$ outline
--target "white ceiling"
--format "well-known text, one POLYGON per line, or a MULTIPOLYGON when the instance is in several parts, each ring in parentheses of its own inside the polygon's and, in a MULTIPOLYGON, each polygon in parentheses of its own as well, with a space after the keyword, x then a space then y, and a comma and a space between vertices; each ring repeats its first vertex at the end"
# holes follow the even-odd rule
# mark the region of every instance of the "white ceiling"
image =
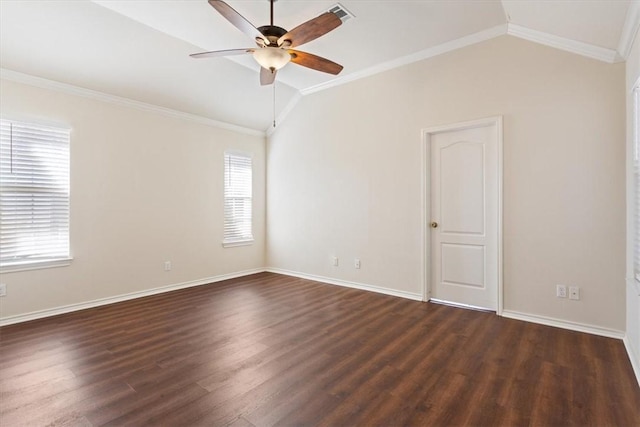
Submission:
MULTIPOLYGON (((219 15, 205 0, 96 0, 50 1, 0 0, 0 64, 2 68, 168 108, 256 130, 267 130, 273 118, 273 93, 271 87, 260 87, 258 79, 258 67, 251 56, 194 60, 187 55, 200 51, 252 47, 253 42, 219 15)), ((474 40, 509 33, 570 50, 574 41, 582 48, 613 58, 620 47, 632 10, 636 11, 638 0, 502 0, 391 0, 341 0, 340 4, 356 16, 330 33, 299 48, 345 65, 343 72, 337 77, 289 64, 278 73, 276 113, 282 112, 298 93, 352 79, 389 65, 452 45, 461 40, 474 40)), ((280 0, 275 5, 275 25, 290 29, 328 10, 337 0, 280 0)), ((267 0, 227 0, 229 4, 256 26, 269 24, 269 4, 267 0)))

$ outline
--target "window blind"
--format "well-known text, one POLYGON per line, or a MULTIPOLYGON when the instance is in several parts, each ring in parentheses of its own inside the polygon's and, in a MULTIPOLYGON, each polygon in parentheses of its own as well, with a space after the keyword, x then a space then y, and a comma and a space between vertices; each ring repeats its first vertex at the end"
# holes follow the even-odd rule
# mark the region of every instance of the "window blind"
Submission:
POLYGON ((61 129, 4 120, 0 120, 0 267, 4 267, 69 258, 69 152, 70 130, 61 129))
POLYGON ((224 156, 225 167, 224 170, 224 237, 223 244, 234 244, 253 241, 252 230, 252 159, 248 155, 227 152, 224 156))

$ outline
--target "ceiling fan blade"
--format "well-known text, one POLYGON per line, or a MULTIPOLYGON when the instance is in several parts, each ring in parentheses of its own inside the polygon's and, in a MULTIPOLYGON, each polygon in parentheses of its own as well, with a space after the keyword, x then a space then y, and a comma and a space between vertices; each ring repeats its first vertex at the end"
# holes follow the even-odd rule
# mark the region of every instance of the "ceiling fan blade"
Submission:
POLYGON ((242 49, 235 49, 214 51, 204 52, 192 54, 188 55, 193 58, 203 58, 220 57, 238 55, 249 53, 252 53, 256 50, 253 48, 246 48, 242 49))
POLYGON ((260 39, 265 40, 268 44, 268 39, 254 26, 240 14, 222 0, 210 0, 207 2, 232 24, 241 31, 253 39, 260 39))
POLYGON ((343 66, 327 59, 308 53, 291 49, 287 51, 291 54, 291 62, 316 70, 335 75, 339 74, 342 70, 343 66))
POLYGON ((331 31, 342 24, 341 20, 335 13, 327 12, 300 25, 282 36, 278 40, 278 45, 281 46, 288 40, 292 43, 286 47, 295 47, 311 41, 331 31))
POLYGON ((265 86, 266 85, 270 85, 274 83, 276 76, 277 70, 272 71, 263 67, 261 67, 260 74, 260 81, 261 85, 265 86))

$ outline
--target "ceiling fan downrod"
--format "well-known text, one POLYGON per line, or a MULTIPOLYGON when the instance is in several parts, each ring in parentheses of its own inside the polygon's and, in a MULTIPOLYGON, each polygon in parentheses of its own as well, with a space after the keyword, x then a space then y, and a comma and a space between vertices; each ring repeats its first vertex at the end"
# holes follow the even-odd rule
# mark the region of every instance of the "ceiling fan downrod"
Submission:
POLYGON ((273 26, 274 24, 274 4, 275 0, 270 0, 270 25, 273 26))

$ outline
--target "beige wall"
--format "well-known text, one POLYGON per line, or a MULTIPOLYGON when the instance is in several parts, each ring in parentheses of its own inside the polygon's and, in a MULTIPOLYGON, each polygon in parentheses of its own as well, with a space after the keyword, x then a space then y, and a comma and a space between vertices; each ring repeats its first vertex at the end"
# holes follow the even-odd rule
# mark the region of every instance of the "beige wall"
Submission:
POLYGON ((640 383, 640 287, 634 279, 633 253, 634 233, 634 224, 633 224, 636 190, 633 181, 633 147, 634 131, 633 126, 634 122, 633 89, 640 76, 640 32, 637 32, 630 56, 627 58, 626 71, 627 117, 627 153, 628 158, 627 167, 628 184, 627 189, 627 220, 628 228, 627 251, 627 289, 626 300, 627 311, 626 324, 627 346, 636 371, 636 375, 640 383))
POLYGON ((268 141, 268 262, 270 267, 395 290, 416 296, 422 292, 421 217, 421 128, 503 114, 504 120, 504 310, 623 331, 625 327, 625 127, 624 64, 607 64, 511 37, 505 36, 305 97, 268 141), (555 284, 577 285, 582 288, 582 301, 555 298, 555 284), (353 269, 353 258, 362 258, 362 269, 353 269), (340 267, 330 265, 332 254, 340 257, 340 267))
POLYGON ((7 284, 7 296, 0 299, 0 319, 80 303, 262 267, 264 263, 264 246, 265 153, 263 137, 247 135, 140 110, 24 85, 3 80, 1 84, 1 110, 3 117, 62 123, 71 127, 71 248, 74 259, 71 266, 13 273, 2 274, 2 282, 7 284), (223 151, 231 148, 253 154, 255 168, 254 191, 254 246, 222 249, 223 217, 223 151), (164 260, 172 261, 172 272, 163 271, 164 260))
MULTIPOLYGON (((504 114, 504 309, 617 330, 625 330, 625 191, 624 64, 610 65, 506 36, 305 97, 270 139, 268 158, 268 266, 387 289, 413 297, 422 293, 421 180, 421 128, 504 114), (578 302, 554 298, 557 282, 581 286, 583 299, 578 302), (338 268, 330 265, 332 255, 341 257, 338 268), (362 269, 352 268, 355 257, 362 259, 362 269)), ((264 235, 265 160, 264 139, 88 99, 2 80, 1 112, 6 117, 60 122, 72 127, 72 266, 1 275, 9 294, 0 300, 0 319, 265 266, 264 235), (256 164, 254 246, 222 249, 222 152, 229 147, 253 153, 256 164), (173 271, 165 273, 163 261, 172 260, 173 271)), ((626 73, 639 58, 637 41, 626 73)))

